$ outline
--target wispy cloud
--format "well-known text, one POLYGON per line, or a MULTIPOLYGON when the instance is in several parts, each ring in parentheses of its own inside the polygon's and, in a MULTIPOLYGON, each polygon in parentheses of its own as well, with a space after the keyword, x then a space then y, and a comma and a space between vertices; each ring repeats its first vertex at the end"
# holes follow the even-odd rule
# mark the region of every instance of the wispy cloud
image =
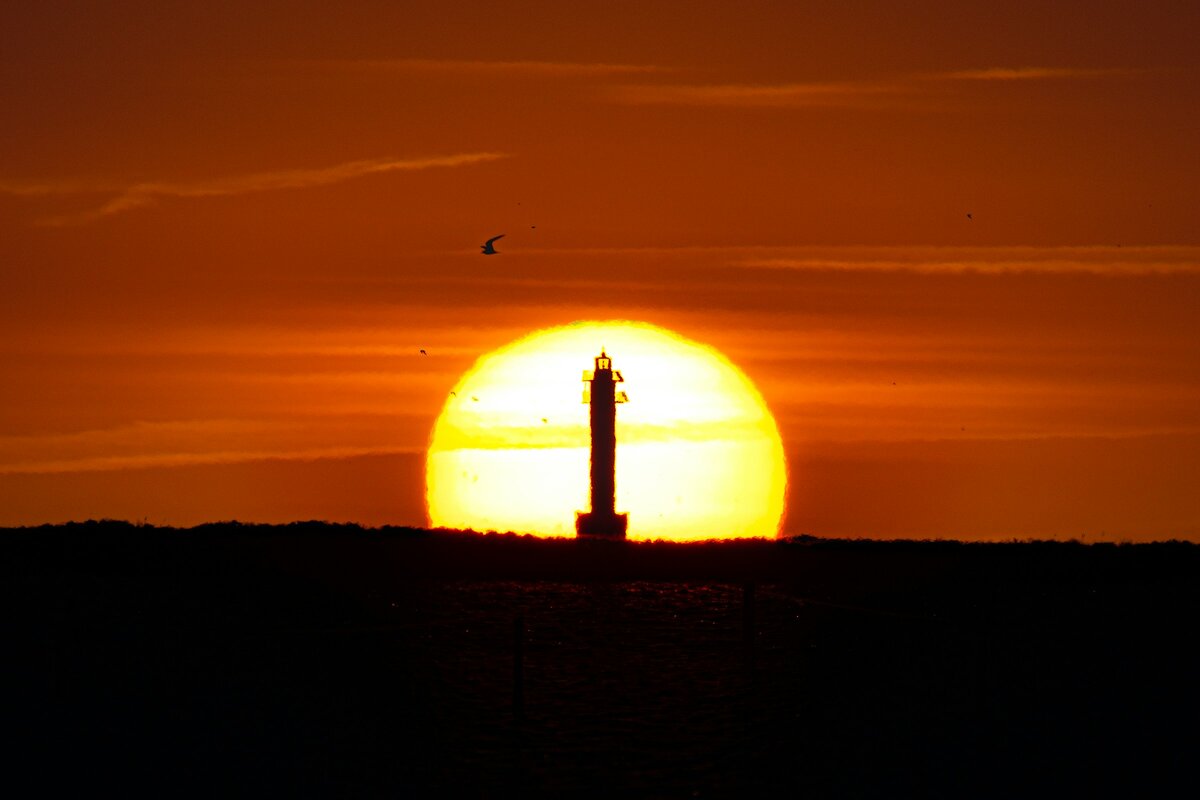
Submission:
POLYGON ((858 106, 879 103, 881 98, 911 90, 900 84, 853 82, 833 82, 827 83, 750 84, 691 85, 627 85, 612 87, 608 95, 616 102, 633 105, 664 105, 726 107, 801 107, 858 106))
POLYGON ((781 253, 732 259, 730 264, 743 268, 777 270, 827 271, 899 271, 929 274, 958 274, 1085 273, 1098 275, 1127 276, 1200 273, 1200 248, 1184 246, 1133 247, 1095 246, 1073 247, 998 247, 980 248, 958 247, 870 248, 829 248, 799 255, 781 253))
POLYGON ((665 105, 711 107, 779 108, 834 107, 885 108, 905 104, 927 103, 933 86, 939 82, 1032 81, 1054 79, 1082 79, 1130 73, 1127 69, 1105 69, 1026 67, 1015 68, 997 67, 908 75, 864 81, 803 82, 746 84, 633 84, 610 87, 607 92, 609 100, 628 105, 665 105))
POLYGON ((0 180, 0 194, 22 197, 41 197, 74 194, 91 194, 108 193, 122 191, 124 187, 113 184, 104 184, 96 182, 72 181, 52 181, 34 182, 8 181, 0 180))
POLYGON ((82 472, 231 463, 265 460, 305 460, 424 452, 424 446, 399 441, 392 424, 386 434, 380 431, 380 418, 360 414, 338 417, 287 419, 204 419, 155 422, 135 421, 106 428, 64 433, 0 436, 0 475, 82 472))
MULTIPOLYGON (((812 245, 724 245, 720 246, 684 245, 636 247, 531 248, 522 252, 524 259, 587 259, 619 261, 624 264, 686 265, 693 272, 697 266, 806 271, 896 271, 924 273, 1061 273, 1066 272, 1111 275, 1200 274, 1200 247, 1191 245, 961 246, 921 245, 900 246, 812 245)), ((637 281, 663 280, 661 273, 647 270, 637 281)), ((515 276, 497 276, 496 280, 516 280, 515 276)))
POLYGON ((300 189, 330 185, 365 176, 395 172, 464 166, 493 161, 509 156, 499 153, 479 152, 415 159, 377 158, 352 161, 326 167, 279 170, 190 182, 142 182, 118 188, 100 185, 88 185, 78 182, 0 183, 0 193, 22 196, 34 196, 92 194, 116 191, 116 195, 98 207, 81 212, 42 220, 45 225, 64 225, 85 223, 148 205, 164 198, 195 198, 229 196, 288 189, 300 189))
POLYGON ((263 461, 311 461, 321 459, 345 459, 365 456, 419 454, 424 452, 424 448, 352 447, 330 447, 285 451, 253 451, 189 452, 146 455, 102 456, 42 461, 30 461, 0 466, 0 475, 51 474, 227 464, 263 461))
POLYGON ((756 259, 739 262, 737 266, 749 268, 818 271, 900 271, 933 274, 975 273, 981 274, 1058 273, 1086 273, 1100 275, 1142 275, 1196 273, 1200 272, 1200 263, 1153 263, 1129 261, 1092 262, 1073 260, 1037 260, 1010 262, 959 260, 932 262, 916 262, 895 260, 849 261, 829 259, 756 259))
POLYGON ((992 81, 1021 81, 1057 79, 1089 78, 1123 74, 1127 74, 1129 70, 1117 69, 1055 68, 1039 67, 1008 68, 998 67, 996 68, 972 69, 930 74, 924 77, 937 80, 992 81))
POLYGON ((352 60, 315 62, 320 65, 339 69, 387 72, 439 72, 459 74, 497 74, 554 77, 578 77, 620 75, 659 72, 664 70, 659 66, 598 62, 568 62, 525 60, 400 59, 378 59, 374 60, 352 60))

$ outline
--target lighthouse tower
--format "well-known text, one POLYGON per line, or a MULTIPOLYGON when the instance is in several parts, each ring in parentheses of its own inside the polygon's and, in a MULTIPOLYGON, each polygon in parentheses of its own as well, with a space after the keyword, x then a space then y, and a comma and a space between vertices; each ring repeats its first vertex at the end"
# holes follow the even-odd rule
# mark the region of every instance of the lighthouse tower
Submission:
POLYGON ((603 350, 596 359, 594 371, 584 371, 583 380, 588 385, 583 394, 583 402, 590 405, 591 454, 590 459, 590 513, 577 512, 576 527, 578 535, 625 539, 629 515, 615 513, 615 405, 627 401, 626 393, 615 391, 616 384, 624 381, 619 371, 613 371, 611 360, 603 350))

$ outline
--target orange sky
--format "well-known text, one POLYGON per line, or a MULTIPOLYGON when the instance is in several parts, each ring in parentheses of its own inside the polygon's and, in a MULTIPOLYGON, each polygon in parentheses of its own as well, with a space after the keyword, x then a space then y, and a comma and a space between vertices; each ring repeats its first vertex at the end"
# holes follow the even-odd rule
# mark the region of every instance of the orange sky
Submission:
POLYGON ((477 356, 532 329, 584 318, 639 318, 720 348, 755 381, 778 418, 793 475, 787 531, 826 535, 1200 539, 1200 105, 1200 8, 1194 3, 627 3, 221 3, 6 4, 0 18, 0 525, 108 516, 178 524, 230 518, 265 521, 317 518, 403 524, 423 523, 423 451, 445 392, 477 356), (478 243, 504 231, 500 258, 479 257, 478 243))

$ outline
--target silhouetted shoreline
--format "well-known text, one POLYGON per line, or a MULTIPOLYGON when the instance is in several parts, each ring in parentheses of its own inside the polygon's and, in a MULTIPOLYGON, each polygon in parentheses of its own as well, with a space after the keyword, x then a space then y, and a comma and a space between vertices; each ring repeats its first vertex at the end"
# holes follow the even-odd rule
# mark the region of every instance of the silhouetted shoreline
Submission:
POLYGON ((549 577, 548 571, 563 570, 563 577, 628 579, 739 578, 750 579, 781 579, 808 560, 849 553, 861 558, 884 555, 897 557, 1023 560, 1031 558, 1057 563, 1068 559, 1091 564, 1111 564, 1122 561, 1184 567, 1200 557, 1200 545, 1179 539, 1150 542, 1083 542, 1076 540, 967 541, 950 539, 840 539, 805 535, 774 539, 717 539, 693 542, 649 541, 612 541, 596 538, 543 538, 527 534, 399 527, 368 528, 355 524, 308 521, 279 524, 215 522, 185 528, 136 524, 112 519, 0 529, 0 546, 14 553, 47 556, 57 551, 70 560, 104 555, 105 549, 148 548, 151 553, 182 547, 222 547, 242 543, 256 553, 273 543, 287 544, 302 552, 320 546, 351 551, 384 551, 407 558, 390 565, 404 575, 418 558, 424 575, 430 567, 440 575, 461 571, 464 576, 549 577))
POLYGON ((843 597, 888 594, 896 597, 966 591, 999 583, 1052 582, 1067 586, 1135 580, 1184 581, 1200 577, 1200 545, 1179 541, 1142 544, 1083 544, 1075 541, 963 542, 948 540, 890 540, 799 538, 768 540, 717 540, 691 543, 615 541, 393 527, 373 529, 347 524, 301 522, 282 525, 214 523, 179 529, 108 521, 0 530, 0 552, 7 572, 37 565, 44 569, 80 567, 136 574, 182 560, 193 566, 261 568, 336 584, 388 586, 401 579, 621 581, 639 580, 803 583, 808 596, 843 597))
POLYGON ((9 724, 23 735, 6 753, 9 782, 19 790, 120 791, 127 795, 292 794, 395 795, 449 792, 471 796, 743 796, 749 794, 1011 796, 1163 792, 1189 779, 1200 655, 1191 630, 1200 611, 1200 548, 1192 544, 983 543, 799 539, 686 544, 594 541, 309 523, 275 526, 223 523, 179 529, 92 522, 0 531, 0 601, 9 653, 0 672, 9 724))

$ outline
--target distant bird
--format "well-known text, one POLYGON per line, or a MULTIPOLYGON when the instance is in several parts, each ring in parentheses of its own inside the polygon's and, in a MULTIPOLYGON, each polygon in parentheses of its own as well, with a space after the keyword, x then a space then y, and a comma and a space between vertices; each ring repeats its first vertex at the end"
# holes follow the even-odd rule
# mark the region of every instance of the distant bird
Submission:
POLYGON ((427 353, 425 349, 420 349, 420 354, 424 356, 425 355, 427 355, 427 353))
POLYGON ((450 392, 450 396, 454 397, 458 397, 457 396, 456 392, 452 391, 450 392))
POLYGON ((500 234, 489 239, 481 246, 482 254, 487 255, 497 254, 499 252, 494 248, 493 243, 499 239, 504 238, 505 234, 500 234))
POLYGON ((531 229, 536 229, 536 225, 530 225, 531 229))
POLYGON ((471 399, 474 402, 478 402, 479 400, 477 396, 472 396, 471 399))
POLYGON ((548 422, 547 418, 543 418, 540 420, 544 423, 546 423, 548 422))
POLYGON ((973 214, 971 213, 967 213, 966 216, 968 219, 969 220, 973 220, 973 214))

